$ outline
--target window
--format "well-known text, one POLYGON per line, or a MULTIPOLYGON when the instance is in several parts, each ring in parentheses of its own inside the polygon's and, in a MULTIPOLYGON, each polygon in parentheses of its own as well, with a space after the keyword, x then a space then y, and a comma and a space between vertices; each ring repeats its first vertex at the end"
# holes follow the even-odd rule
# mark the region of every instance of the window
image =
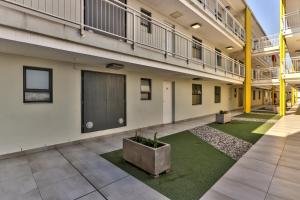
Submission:
POLYGON ((24 89, 23 94, 23 99, 24 103, 37 102, 48 102, 48 103, 52 102, 52 69, 41 68, 31 67, 24 67, 23 70, 23 85, 24 89))
POLYGON ((202 85, 198 84, 193 84, 192 87, 192 105, 201 105, 202 103, 202 85))
POLYGON ((259 96, 258 97, 260 101, 261 98, 261 91, 259 91, 259 96))
POLYGON ((255 90, 253 90, 253 100, 257 99, 256 98, 255 96, 256 94, 255 90))
POLYGON ((215 86, 215 103, 221 103, 221 87, 217 86, 215 86))
POLYGON ((202 60, 202 40, 199 39, 193 36, 193 47, 192 45, 193 49, 192 50, 193 58, 196 58, 202 60))
POLYGON ((142 8, 141 11, 142 15, 141 18, 141 22, 140 24, 145 27, 147 28, 147 32, 150 33, 152 32, 151 17, 152 16, 151 12, 148 11, 142 8))
POLYGON ((221 50, 217 49, 215 49, 216 59, 216 65, 218 66, 222 66, 222 59, 221 52, 222 54, 221 50))
POLYGON ((147 79, 143 78, 141 80, 141 100, 151 100, 151 79, 147 79))

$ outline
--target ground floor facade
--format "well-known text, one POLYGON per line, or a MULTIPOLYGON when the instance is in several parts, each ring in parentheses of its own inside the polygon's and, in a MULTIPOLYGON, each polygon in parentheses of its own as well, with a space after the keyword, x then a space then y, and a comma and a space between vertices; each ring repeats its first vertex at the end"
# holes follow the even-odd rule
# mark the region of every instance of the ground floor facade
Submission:
MULTIPOLYGON (((243 98, 244 94, 242 85, 234 85, 224 82, 208 79, 197 78, 185 75, 151 70, 135 70, 125 67, 119 70, 107 68, 105 63, 96 66, 74 63, 63 62, 51 60, 8 54, 0 54, 0 100, 0 129, 1 138, 5 138, 0 141, 0 155, 64 143, 141 128, 166 124, 213 114, 223 110, 235 110, 243 107, 243 98)), ((255 96, 252 100, 252 105, 257 106, 271 103, 271 98, 267 90, 255 88, 255 96)))

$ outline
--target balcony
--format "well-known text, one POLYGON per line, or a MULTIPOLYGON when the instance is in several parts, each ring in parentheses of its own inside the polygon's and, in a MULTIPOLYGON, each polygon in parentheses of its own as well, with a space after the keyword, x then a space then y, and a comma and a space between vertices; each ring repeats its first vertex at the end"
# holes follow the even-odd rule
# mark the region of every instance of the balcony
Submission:
POLYGON ((274 54, 279 52, 279 34, 272 34, 274 35, 270 35, 258 38, 254 38, 252 42, 252 46, 253 56, 265 56, 274 54))
POLYGON ((191 0, 197 7, 206 13, 214 20, 224 28, 230 33, 238 38, 242 41, 245 42, 245 30, 238 20, 233 16, 222 2, 218 0, 191 0))
MULTIPOLYGON (((179 32, 171 27, 124 4, 118 1, 98 0, 90 1, 76 0, 72 1, 66 0, 56 1, 58 0, 39 1, 33 0, 23 1, 1 0, 0 1, 22 8, 26 12, 30 13, 35 12, 41 16, 45 15, 49 19, 57 21, 76 28, 77 30, 86 35, 85 39, 93 34, 105 36, 107 39, 111 39, 128 45, 132 47, 133 51, 138 47, 145 49, 148 53, 155 52, 160 54, 167 58, 169 57, 184 60, 188 67, 190 62, 197 65, 197 70, 219 75, 224 76, 230 74, 234 77, 243 78, 245 69, 243 64, 223 54, 217 52, 212 48, 189 37, 179 32)), ((143 55, 146 57, 149 59, 149 55, 143 55)))
POLYGON ((286 82, 292 84, 300 84, 300 57, 293 57, 291 58, 287 58, 285 61, 285 72, 283 74, 283 80, 284 78, 286 82))
POLYGON ((300 11, 298 11, 300 10, 288 13, 285 15, 283 21, 284 19, 284 28, 285 34, 289 34, 295 32, 299 32, 300 30, 300 11))
POLYGON ((272 68, 268 68, 254 69, 252 73, 253 86, 259 87, 260 86, 269 86, 267 87, 274 85, 279 85, 279 67, 270 67, 272 68))

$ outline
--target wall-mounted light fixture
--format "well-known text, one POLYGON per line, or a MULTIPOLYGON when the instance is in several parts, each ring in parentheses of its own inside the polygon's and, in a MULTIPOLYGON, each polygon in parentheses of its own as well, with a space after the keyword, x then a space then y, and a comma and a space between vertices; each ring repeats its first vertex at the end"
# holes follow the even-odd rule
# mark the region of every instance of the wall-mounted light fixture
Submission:
POLYGON ((201 24, 199 23, 195 23, 190 26, 194 29, 197 29, 201 27, 201 24))
POLYGON ((106 65, 106 68, 115 69, 115 70, 119 70, 124 68, 124 65, 122 64, 114 63, 110 63, 106 65))

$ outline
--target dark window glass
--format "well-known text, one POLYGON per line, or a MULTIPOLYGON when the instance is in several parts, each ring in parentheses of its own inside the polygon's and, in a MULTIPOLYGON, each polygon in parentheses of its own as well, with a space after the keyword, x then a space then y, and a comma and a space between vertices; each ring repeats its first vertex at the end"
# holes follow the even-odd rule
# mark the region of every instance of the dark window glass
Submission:
POLYGON ((222 54, 221 50, 217 49, 215 49, 216 59, 216 65, 218 66, 222 66, 222 59, 221 52, 222 54))
POLYGON ((215 103, 221 103, 221 87, 217 86, 215 86, 215 103))
POLYGON ((201 105, 202 103, 202 85, 198 84, 193 84, 192 87, 192 105, 201 105))
POLYGON ((24 103, 35 102, 52 102, 52 69, 41 68, 31 67, 24 67, 23 70, 23 99, 24 103))
POLYGON ((196 58, 202 60, 202 54, 203 50, 201 49, 203 49, 202 44, 202 40, 199 39, 193 36, 193 46, 192 44, 193 49, 192 50, 193 58, 196 58))
POLYGON ((256 98, 256 95, 255 97, 256 93, 254 89, 253 91, 253 100, 257 99, 256 98))
POLYGON ((141 19, 140 24, 145 27, 147 28, 147 32, 150 33, 152 32, 151 17, 152 16, 151 12, 148 11, 142 8, 141 10, 142 16, 141 14, 141 19))
POLYGON ((141 100, 151 100, 151 89, 152 91, 151 84, 151 79, 147 79, 143 78, 141 80, 141 100))
POLYGON ((259 97, 258 97, 260 101, 261 97, 261 91, 259 91, 259 97))

